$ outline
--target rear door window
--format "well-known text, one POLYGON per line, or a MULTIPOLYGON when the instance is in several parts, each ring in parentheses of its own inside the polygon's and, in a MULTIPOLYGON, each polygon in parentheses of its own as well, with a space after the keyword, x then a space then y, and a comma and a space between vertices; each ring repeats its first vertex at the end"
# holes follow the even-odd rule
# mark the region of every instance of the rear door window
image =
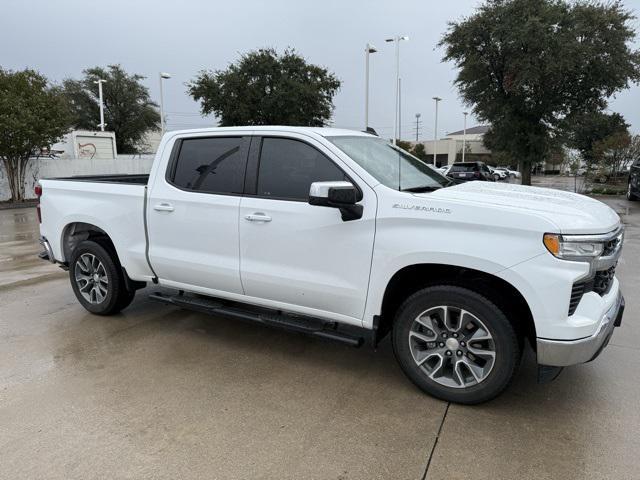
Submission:
POLYGON ((208 138, 187 138, 182 140, 177 158, 173 167, 173 172, 169 179, 171 183, 180 188, 199 192, 227 194, 242 194, 246 164, 246 143, 242 137, 210 137, 208 138))

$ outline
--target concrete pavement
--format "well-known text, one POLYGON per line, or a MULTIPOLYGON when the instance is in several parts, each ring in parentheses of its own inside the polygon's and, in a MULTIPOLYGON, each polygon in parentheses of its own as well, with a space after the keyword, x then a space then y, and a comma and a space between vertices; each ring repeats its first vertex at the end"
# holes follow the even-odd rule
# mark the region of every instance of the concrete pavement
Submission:
POLYGON ((148 301, 142 290, 130 308, 116 317, 104 318, 90 315, 79 306, 64 275, 33 260, 36 225, 31 211, 0 211, 0 302, 0 478, 47 478, 58 479, 139 478, 444 479, 561 478, 568 479, 635 478, 640 466, 640 415, 634 403, 640 395, 637 373, 640 369, 640 300, 635 294, 640 288, 640 206, 615 197, 606 201, 623 214, 628 227, 624 253, 618 271, 628 301, 623 326, 615 332, 611 344, 595 362, 565 370, 553 384, 536 385, 533 358, 529 352, 516 383, 496 401, 473 407, 452 406, 422 394, 403 376, 394 359, 388 340, 376 351, 354 349, 301 336, 171 308, 148 301))
POLYGON ((12 209, 0 210, 0 291, 11 286, 28 283, 32 281, 39 281, 45 278, 61 277, 62 273, 60 269, 37 258, 37 254, 42 250, 38 243, 39 236, 36 212, 35 208, 12 209))

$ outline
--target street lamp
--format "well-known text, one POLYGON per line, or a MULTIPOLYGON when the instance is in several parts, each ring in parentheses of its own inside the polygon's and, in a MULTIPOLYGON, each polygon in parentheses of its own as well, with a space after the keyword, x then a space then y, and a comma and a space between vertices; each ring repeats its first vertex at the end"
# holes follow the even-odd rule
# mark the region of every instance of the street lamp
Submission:
POLYGON ((396 139, 398 136, 398 128, 399 106, 400 71, 399 54, 399 49, 400 41, 404 40, 406 41, 410 40, 408 36, 396 36, 392 38, 385 39, 385 42, 395 42, 396 58, 396 78, 395 101, 394 133, 393 142, 394 146, 396 143, 396 139))
POLYGON ((435 102, 435 119, 434 140, 434 144, 433 165, 435 168, 436 164, 437 149, 438 141, 438 105, 442 98, 435 96, 437 97, 432 97, 435 102))
POLYGON ((169 73, 159 72, 160 92, 160 105, 161 127, 161 134, 164 135, 165 131, 165 123, 163 103, 163 79, 168 79, 172 77, 169 73))
POLYGON ((468 112, 464 111, 466 112, 463 112, 464 117, 463 138, 462 160, 463 163, 465 161, 466 141, 466 136, 467 120, 468 112))
POLYGON ((104 121, 104 112, 103 93, 102 84, 106 82, 104 79, 99 79, 93 82, 98 85, 99 95, 99 100, 100 120, 100 124, 98 124, 98 127, 100 127, 101 131, 104 131, 106 125, 104 121))
POLYGON ((366 64, 365 68, 366 72, 365 74, 366 78, 365 85, 365 131, 367 131, 369 124, 369 61, 369 57, 371 53, 376 53, 377 49, 368 42, 365 49, 366 64))

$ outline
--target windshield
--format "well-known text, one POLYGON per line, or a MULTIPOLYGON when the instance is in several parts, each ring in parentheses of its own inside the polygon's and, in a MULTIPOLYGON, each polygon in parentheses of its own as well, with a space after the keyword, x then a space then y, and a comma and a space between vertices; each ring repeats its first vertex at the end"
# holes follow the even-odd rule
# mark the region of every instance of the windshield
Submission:
POLYGON ((444 176, 431 166, 381 138, 369 136, 334 136, 327 138, 381 183, 388 187, 403 191, 428 191, 451 185, 452 181, 444 176))

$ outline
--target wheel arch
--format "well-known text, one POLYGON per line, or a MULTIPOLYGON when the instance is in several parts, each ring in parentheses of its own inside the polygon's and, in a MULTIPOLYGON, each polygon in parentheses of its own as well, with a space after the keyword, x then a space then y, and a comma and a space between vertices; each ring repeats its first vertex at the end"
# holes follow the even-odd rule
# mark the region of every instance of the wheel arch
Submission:
POLYGON ((63 255, 64 262, 68 264, 71 258, 73 252, 79 243, 85 240, 93 240, 108 247, 116 257, 119 264, 119 259, 115 245, 110 237, 105 230, 93 224, 84 222, 70 222, 62 229, 61 244, 61 248, 63 255))
POLYGON ((406 266, 397 271, 388 282, 383 296, 380 313, 375 322, 376 326, 376 343, 385 337, 391 330, 396 312, 404 300, 416 292, 424 288, 437 285, 450 285, 466 288, 484 296, 496 304, 513 324, 520 335, 528 340, 534 349, 536 336, 535 325, 530 306, 520 291, 510 283, 492 274, 475 269, 452 265, 429 263, 420 263, 406 266))
POLYGON ((146 282, 132 280, 129 276, 126 270, 122 265, 115 244, 107 232, 101 228, 91 223, 83 222, 71 222, 64 227, 61 240, 61 247, 64 257, 64 264, 68 266, 73 251, 82 241, 89 240, 94 241, 102 246, 112 254, 116 263, 122 271, 125 284, 128 289, 135 290, 146 287, 146 282))

